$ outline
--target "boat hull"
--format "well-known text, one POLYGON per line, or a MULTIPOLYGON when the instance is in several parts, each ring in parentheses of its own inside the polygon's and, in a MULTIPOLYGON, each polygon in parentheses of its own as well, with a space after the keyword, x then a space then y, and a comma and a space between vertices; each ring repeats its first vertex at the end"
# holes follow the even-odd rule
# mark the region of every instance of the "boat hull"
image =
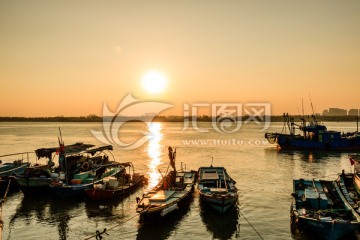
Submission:
POLYGON ((18 183, 13 178, 12 176, 18 174, 22 174, 25 170, 26 168, 30 166, 30 163, 22 163, 19 165, 10 164, 8 165, 3 165, 2 169, 0 171, 0 193, 4 193, 7 189, 9 187, 9 192, 15 192, 20 190, 18 183), (9 186, 9 184, 10 179, 11 181, 9 186))
POLYGON ((138 209, 138 213, 140 213, 140 222, 147 223, 155 222, 175 214, 181 209, 189 205, 191 199, 192 193, 191 191, 187 191, 182 197, 168 205, 164 206, 151 208, 140 211, 138 209))
POLYGON ((53 179, 51 178, 30 177, 18 176, 15 179, 20 189, 23 193, 25 195, 37 195, 42 194, 40 195, 46 194, 50 194, 51 192, 50 185, 53 179))
POLYGON ((93 184, 97 184, 101 183, 103 178, 105 177, 118 175, 123 169, 124 168, 114 168, 111 174, 102 176, 102 178, 91 183, 81 184, 69 185, 55 184, 51 184, 50 187, 51 191, 57 195, 63 198, 69 198, 84 197, 85 195, 85 190, 93 187, 93 184))
POLYGON ((6 165, 1 169, 0 170, 0 177, 9 177, 15 174, 22 174, 25 170, 26 168, 30 166, 30 163, 21 163, 20 165, 16 165, 10 164, 6 166, 6 165))
POLYGON ((343 238, 352 234, 358 229, 360 228, 360 223, 355 223, 349 224, 348 222, 326 221, 321 221, 317 219, 312 219, 300 217, 295 218, 296 224, 298 228, 302 232, 307 232, 305 233, 315 234, 321 238, 328 239, 338 239, 343 238))
POLYGON ((120 197, 135 190, 137 188, 142 185, 144 180, 144 176, 141 176, 141 178, 130 186, 126 188, 122 187, 117 188, 113 190, 103 190, 92 188, 86 189, 85 192, 86 196, 90 199, 94 201, 101 201, 108 200, 120 197))
POLYGON ((279 147, 282 149, 305 150, 305 149, 322 150, 341 150, 360 151, 360 138, 358 139, 350 140, 345 138, 340 140, 331 142, 327 142, 309 141, 302 137, 296 135, 282 134, 277 134, 276 141, 279 147))
MULTIPOLYGON (((92 188, 93 183, 89 183, 87 184, 83 184, 64 186, 50 186, 51 191, 57 195, 63 198, 78 197, 83 197, 84 195, 84 191, 87 189, 92 188)), ((95 184, 100 182, 101 181, 96 181, 95 184)))
POLYGON ((204 194, 200 193, 200 198, 203 203, 220 213, 223 214, 227 212, 232 208, 234 207, 237 201, 238 197, 237 195, 229 197, 230 196, 224 197, 217 197, 207 196, 204 194))

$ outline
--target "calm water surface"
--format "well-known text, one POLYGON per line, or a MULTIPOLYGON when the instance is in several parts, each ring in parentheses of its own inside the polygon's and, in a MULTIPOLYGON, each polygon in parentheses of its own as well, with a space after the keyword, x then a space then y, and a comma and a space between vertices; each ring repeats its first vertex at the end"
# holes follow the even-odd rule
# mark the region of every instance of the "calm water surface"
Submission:
MULTIPOLYGON (((199 123, 200 128, 210 132, 202 133, 189 128, 183 132, 183 123, 156 123, 149 128, 143 123, 129 123, 121 129, 119 138, 124 142, 131 142, 142 136, 137 130, 151 131, 152 139, 136 150, 127 150, 114 146, 113 156, 120 162, 130 161, 134 163, 136 171, 148 175, 149 184, 122 199, 107 203, 108 209, 100 212, 99 204, 81 200, 66 200, 50 197, 25 198, 21 192, 8 196, 3 211, 4 230, 2 239, 83 239, 94 234, 96 230, 110 229, 105 239, 260 239, 251 224, 264 239, 302 239, 299 234, 292 235, 291 231, 289 212, 292 189, 292 179, 297 178, 312 178, 335 179, 341 170, 350 171, 351 167, 346 153, 326 152, 307 152, 291 151, 277 152, 274 146, 265 141, 261 126, 254 123, 244 124, 238 132, 230 134, 219 133, 213 130, 210 123, 199 123), (177 151, 177 167, 182 162, 186 168, 197 170, 201 166, 210 166, 213 157, 213 165, 224 166, 236 181, 240 193, 238 209, 225 216, 220 216, 200 205, 198 193, 196 191, 189 207, 180 212, 178 216, 170 218, 160 224, 145 226, 139 223, 135 210, 136 198, 156 184, 160 177, 158 170, 165 172, 168 165, 167 146, 175 147, 177 151)), ((61 127, 63 139, 67 145, 77 142, 92 143, 96 145, 105 145, 92 136, 90 129, 101 130, 101 123, 0 123, 0 155, 26 151, 33 151, 37 148, 57 146, 58 127, 61 127)), ((328 123, 328 130, 351 131, 356 130, 356 123, 328 123)), ((281 132, 283 123, 273 123, 268 131, 281 132)))

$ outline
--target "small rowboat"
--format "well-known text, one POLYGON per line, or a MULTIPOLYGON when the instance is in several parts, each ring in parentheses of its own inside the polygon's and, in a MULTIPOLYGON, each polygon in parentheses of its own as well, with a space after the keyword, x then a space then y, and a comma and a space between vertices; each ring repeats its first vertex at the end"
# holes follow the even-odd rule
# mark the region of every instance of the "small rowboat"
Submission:
POLYGON ((198 171, 198 177, 199 175, 198 184, 198 188, 200 195, 200 199, 206 204, 221 214, 223 214, 230 210, 233 206, 234 207, 238 199, 238 191, 235 185, 236 183, 229 175, 224 167, 215 167, 212 166, 208 167, 200 167, 198 171))

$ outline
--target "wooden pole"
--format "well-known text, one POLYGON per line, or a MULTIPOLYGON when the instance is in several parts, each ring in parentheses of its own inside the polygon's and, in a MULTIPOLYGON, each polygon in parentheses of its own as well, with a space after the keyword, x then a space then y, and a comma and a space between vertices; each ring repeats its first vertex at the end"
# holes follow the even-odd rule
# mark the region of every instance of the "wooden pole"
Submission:
POLYGON ((11 179, 10 177, 8 184, 8 185, 3 198, 1 202, 0 217, 0 240, 2 240, 2 233, 3 227, 2 212, 3 206, 5 202, 7 194, 8 194, 9 189, 12 177, 11 179))

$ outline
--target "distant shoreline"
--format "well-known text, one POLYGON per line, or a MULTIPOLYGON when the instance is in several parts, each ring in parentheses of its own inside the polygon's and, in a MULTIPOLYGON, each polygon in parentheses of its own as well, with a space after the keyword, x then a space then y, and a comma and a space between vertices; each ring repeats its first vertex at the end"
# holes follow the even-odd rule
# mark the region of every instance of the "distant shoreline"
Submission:
MULTIPOLYGON (((113 117, 102 117, 91 115, 92 116, 68 117, 59 116, 55 117, 0 117, 0 122, 103 122, 103 120, 111 122, 113 121, 113 117)), ((156 122, 176 122, 193 121, 195 120, 199 122, 211 122, 212 120, 216 121, 217 120, 208 116, 187 117, 179 116, 159 116, 153 117, 146 116, 142 117, 119 117, 116 121, 123 122, 135 122, 140 121, 147 122, 151 121, 156 122)), ((321 122, 356 122, 357 116, 317 116, 317 119, 321 122)), ((270 116, 270 122, 283 122, 285 117, 281 116, 270 116)), ((301 116, 296 115, 291 117, 293 117, 295 122, 300 122, 301 116)), ((238 117, 238 121, 245 121, 250 117, 246 116, 238 117)), ((304 118, 309 121, 308 115, 304 118)), ((259 117, 256 118, 260 121, 262 120, 259 117)))

